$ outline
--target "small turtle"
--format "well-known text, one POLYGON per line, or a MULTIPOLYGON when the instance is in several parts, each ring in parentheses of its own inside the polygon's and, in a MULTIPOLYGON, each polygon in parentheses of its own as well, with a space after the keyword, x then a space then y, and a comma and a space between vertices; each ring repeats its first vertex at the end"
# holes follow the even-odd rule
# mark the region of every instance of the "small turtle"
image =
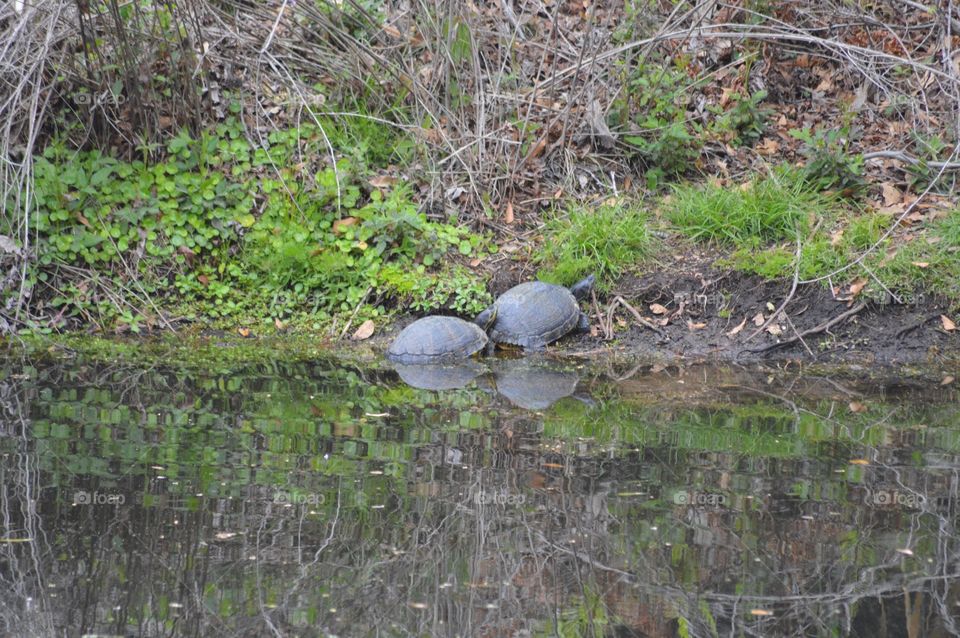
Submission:
POLYGON ((483 349, 488 344, 488 338, 483 327, 455 317, 443 316, 428 316, 415 321, 400 332, 387 351, 387 356, 392 362, 403 364, 440 364, 465 359, 483 349))
POLYGON ((519 284, 498 297, 493 304, 478 315, 473 322, 487 330, 493 344, 510 344, 533 350, 541 349, 577 328, 584 332, 588 327, 588 317, 580 311, 578 301, 589 295, 595 280, 594 275, 590 275, 570 288, 538 281, 519 284))

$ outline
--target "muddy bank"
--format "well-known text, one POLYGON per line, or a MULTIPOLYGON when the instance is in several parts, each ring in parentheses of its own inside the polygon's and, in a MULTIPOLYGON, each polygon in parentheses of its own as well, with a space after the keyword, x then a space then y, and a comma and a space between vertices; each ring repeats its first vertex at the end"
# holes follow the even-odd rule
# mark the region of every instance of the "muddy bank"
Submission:
MULTIPOLYGON (((568 336, 548 348, 549 355, 594 360, 623 357, 641 362, 665 364, 703 362, 737 363, 790 362, 894 367, 907 365, 949 370, 960 362, 960 339, 956 330, 948 330, 942 317, 955 318, 947 303, 931 295, 917 295, 908 299, 874 300, 842 290, 834 292, 820 284, 798 285, 791 295, 792 282, 772 282, 759 277, 716 267, 712 257, 686 255, 648 275, 623 279, 612 292, 582 305, 590 316, 590 333, 568 336)), ((382 352, 399 329, 414 319, 406 318, 385 329, 369 345, 382 352)), ((499 294, 521 280, 517 277, 502 276, 494 279, 493 294, 499 294)))

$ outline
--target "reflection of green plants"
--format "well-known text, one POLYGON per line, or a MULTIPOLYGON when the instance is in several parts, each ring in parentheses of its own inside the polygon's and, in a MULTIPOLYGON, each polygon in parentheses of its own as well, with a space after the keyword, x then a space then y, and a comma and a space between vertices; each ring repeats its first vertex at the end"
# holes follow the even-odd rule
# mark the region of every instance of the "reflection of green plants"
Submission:
POLYGON ((800 151, 807 161, 802 174, 812 187, 822 191, 836 191, 845 196, 854 197, 861 195, 865 187, 863 159, 862 155, 851 153, 849 149, 851 134, 850 125, 845 125, 840 128, 822 129, 815 132, 808 128, 791 130, 790 135, 802 142, 800 151))
POLYGON ((652 253, 655 241, 650 231, 647 215, 637 207, 628 205, 605 205, 596 209, 574 208, 565 216, 558 216, 548 222, 542 248, 535 258, 542 267, 538 274, 546 281, 569 285, 592 273, 597 276, 597 285, 600 290, 607 290, 614 280, 630 268, 640 263, 652 253))

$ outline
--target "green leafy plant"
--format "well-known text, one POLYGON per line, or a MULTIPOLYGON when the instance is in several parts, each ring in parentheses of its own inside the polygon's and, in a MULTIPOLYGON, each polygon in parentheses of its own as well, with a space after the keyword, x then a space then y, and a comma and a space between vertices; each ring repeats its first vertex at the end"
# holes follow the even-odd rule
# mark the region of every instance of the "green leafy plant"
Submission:
POLYGON ((444 308, 470 313, 481 305, 484 293, 477 278, 462 269, 446 280, 431 270, 448 254, 482 257, 488 249, 486 240, 457 226, 428 220, 414 205, 406 185, 371 189, 366 169, 344 158, 334 167, 324 163, 326 139, 340 135, 333 126, 324 131, 313 125, 271 132, 263 145, 254 147, 246 140, 238 120, 229 120, 195 138, 184 131, 167 142, 163 161, 120 161, 95 151, 76 153, 54 143, 35 162, 35 215, 37 266, 29 274, 27 283, 50 317, 47 327, 58 328, 78 323, 137 331, 157 324, 160 305, 178 315, 253 321, 294 319, 320 326, 341 312, 374 316, 411 297, 422 311, 444 308), (384 277, 385 267, 413 274, 420 296, 401 295, 384 277))
POLYGON ((699 83, 691 81, 681 68, 671 65, 661 66, 649 64, 636 66, 625 75, 626 92, 614 105, 611 115, 613 125, 628 132, 623 138, 633 152, 647 167, 647 180, 650 187, 656 187, 663 178, 678 176, 687 171, 698 156, 703 143, 701 139, 702 127, 687 114, 691 90, 699 83))
POLYGON ((772 110, 763 106, 763 101, 767 96, 767 91, 760 91, 749 95, 735 94, 731 97, 732 105, 716 122, 715 127, 722 130, 729 130, 733 136, 733 142, 737 144, 751 144, 761 137, 766 127, 767 120, 772 112, 772 110))
POLYGON ((815 132, 808 128, 791 130, 789 134, 803 143, 799 151, 807 160, 803 170, 803 176, 813 187, 821 191, 834 191, 846 197, 856 197, 862 194, 865 188, 863 157, 858 154, 852 154, 849 150, 851 135, 851 129, 848 124, 839 128, 821 129, 815 132))

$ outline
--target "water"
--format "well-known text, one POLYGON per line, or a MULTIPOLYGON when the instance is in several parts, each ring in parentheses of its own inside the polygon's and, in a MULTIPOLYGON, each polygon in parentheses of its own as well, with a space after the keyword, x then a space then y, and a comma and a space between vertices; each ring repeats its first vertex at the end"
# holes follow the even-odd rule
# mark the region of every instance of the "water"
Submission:
POLYGON ((217 370, 10 359, 0 363, 0 448, 2 539, 0 634, 14 636, 765 636, 790 635, 933 636, 957 634, 960 621, 957 515, 960 421, 954 384, 875 380, 721 368, 592 370, 524 361, 440 374, 444 385, 468 385, 439 391, 411 388, 393 371, 341 367, 333 363, 226 365, 217 370))

